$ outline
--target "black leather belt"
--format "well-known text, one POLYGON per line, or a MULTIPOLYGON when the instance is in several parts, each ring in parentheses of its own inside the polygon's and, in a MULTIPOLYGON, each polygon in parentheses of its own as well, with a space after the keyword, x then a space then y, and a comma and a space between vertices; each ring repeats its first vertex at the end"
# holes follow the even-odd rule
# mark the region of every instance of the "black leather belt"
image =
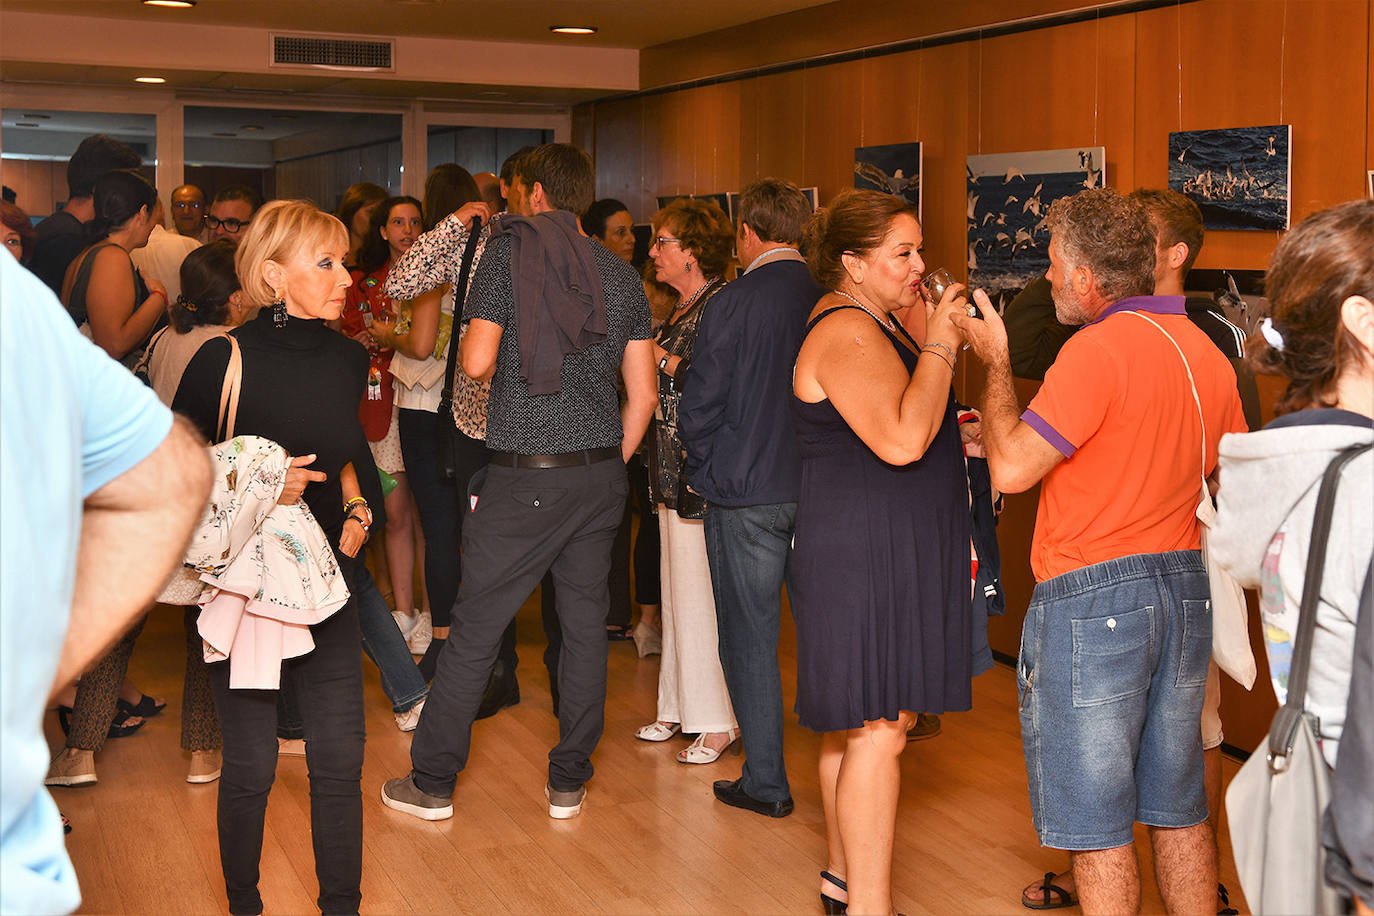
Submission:
POLYGON ((604 448, 588 449, 565 453, 528 455, 510 452, 490 452, 490 463, 504 467, 549 469, 589 465, 622 456, 622 449, 618 446, 609 446, 604 448))

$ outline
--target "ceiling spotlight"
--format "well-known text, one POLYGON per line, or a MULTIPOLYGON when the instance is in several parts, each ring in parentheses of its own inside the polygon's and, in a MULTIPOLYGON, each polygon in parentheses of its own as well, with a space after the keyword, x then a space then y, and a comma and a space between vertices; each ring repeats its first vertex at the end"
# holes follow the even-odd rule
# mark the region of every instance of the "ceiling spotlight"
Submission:
POLYGON ((165 78, 152 76, 141 76, 135 78, 135 82, 149 84, 161 84, 166 82, 165 78))
POLYGON ((263 130, 263 126, 252 124, 244 124, 246 125, 241 125, 240 130, 247 131, 259 131, 263 130))
POLYGON ((556 33, 576 35, 588 35, 597 33, 597 28, 589 26, 550 26, 549 30, 556 33))
POLYGON ((196 5, 196 0, 142 0, 143 4, 154 7, 177 8, 179 9, 192 8, 196 5))

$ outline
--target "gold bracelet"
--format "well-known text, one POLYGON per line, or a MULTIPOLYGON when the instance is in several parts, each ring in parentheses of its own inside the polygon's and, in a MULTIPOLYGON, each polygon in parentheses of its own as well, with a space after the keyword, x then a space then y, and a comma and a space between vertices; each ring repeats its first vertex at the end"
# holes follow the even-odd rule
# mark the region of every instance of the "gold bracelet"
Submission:
POLYGON ((926 347, 921 348, 921 355, 928 353, 935 355, 948 365, 952 373, 954 373, 954 365, 953 361, 933 350, 926 347))

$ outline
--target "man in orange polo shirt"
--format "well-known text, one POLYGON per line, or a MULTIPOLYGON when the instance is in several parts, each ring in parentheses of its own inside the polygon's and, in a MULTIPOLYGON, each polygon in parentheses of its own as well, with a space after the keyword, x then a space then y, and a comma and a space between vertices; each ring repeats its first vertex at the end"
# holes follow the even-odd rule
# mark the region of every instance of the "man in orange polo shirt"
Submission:
POLYGON ((1150 825, 1160 893, 1169 912, 1205 912, 1215 904, 1216 874, 1207 815, 1199 721, 1210 659, 1211 609, 1196 516, 1202 478, 1213 473, 1221 434, 1246 429, 1231 365, 1185 315, 1183 296, 1153 296, 1156 234, 1145 207, 1108 189, 1093 189, 1056 202, 1050 210, 1050 279, 1058 320, 1085 327, 1066 343, 1029 408, 1018 416, 1004 325, 982 292, 974 293, 985 319, 955 319, 988 369, 982 431, 994 485, 1003 492, 1020 492, 1043 480, 1030 559, 1037 583, 1024 624, 1018 671, 1022 730, 1033 816, 1043 846, 1071 850, 1080 901, 1085 913, 1139 909, 1140 877, 1132 843, 1134 822, 1150 825))

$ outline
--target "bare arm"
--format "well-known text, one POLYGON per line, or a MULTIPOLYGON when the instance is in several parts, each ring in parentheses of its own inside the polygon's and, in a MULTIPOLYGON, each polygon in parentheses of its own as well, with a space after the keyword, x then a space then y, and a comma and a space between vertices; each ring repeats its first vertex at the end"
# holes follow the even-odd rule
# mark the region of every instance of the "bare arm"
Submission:
POLYGON ((211 468, 200 437, 186 420, 178 417, 164 441, 144 460, 91 494, 84 502, 70 621, 52 692, 64 688, 106 652, 148 606, 182 556, 210 492, 211 468))
POLYGON ((1063 455, 1033 428, 1020 419, 1020 410, 1012 378, 1005 326, 983 291, 978 289, 973 295, 984 316, 981 320, 961 315, 952 319, 964 332, 974 351, 985 364, 987 373, 982 412, 982 440, 986 452, 992 484, 999 491, 1005 493, 1023 492, 1038 482, 1063 459, 1063 455))
POLYGON ((411 302, 411 318, 410 331, 403 335, 395 335, 393 322, 376 322, 370 330, 379 346, 392 348, 414 359, 424 359, 432 355, 437 340, 440 321, 442 296, 449 287, 447 283, 418 296, 411 302))
POLYGON ((165 313, 167 304, 165 291, 156 279, 144 277, 151 294, 140 303, 134 302, 135 287, 127 256, 116 246, 109 246, 89 255, 95 258, 86 292, 86 303, 92 339, 113 358, 119 359, 126 355, 149 334, 161 315, 165 313))
POLYGON ((501 339, 504 329, 502 325, 485 319, 475 318, 470 320, 459 344, 460 365, 463 372, 476 381, 487 381, 494 375, 501 339))
MULTIPOLYGON (((799 397, 812 403, 828 398, 857 436, 883 461, 900 467, 920 459, 937 434, 943 420, 952 377, 950 353, 958 353, 962 338, 948 316, 962 308, 961 287, 952 287, 930 317, 927 345, 944 344, 920 355, 915 372, 908 376, 904 363, 871 317, 851 308, 825 318, 808 337, 797 360, 794 388, 799 397)), ((843 303, 836 297, 821 300, 828 306, 843 303)))
MULTIPOLYGON (((371 513, 364 502, 351 506, 345 518, 339 544, 341 551, 350 557, 355 557, 367 538, 368 531, 364 524, 370 527, 371 513)), ((354 465, 350 462, 341 469, 339 479, 342 495, 345 505, 362 496, 354 465)))
POLYGON ((623 430, 622 457, 627 463, 638 447, 644 435, 654 411, 657 400, 657 371, 653 359, 652 340, 628 340, 622 360, 621 371, 626 385, 627 399, 621 413, 623 430))

